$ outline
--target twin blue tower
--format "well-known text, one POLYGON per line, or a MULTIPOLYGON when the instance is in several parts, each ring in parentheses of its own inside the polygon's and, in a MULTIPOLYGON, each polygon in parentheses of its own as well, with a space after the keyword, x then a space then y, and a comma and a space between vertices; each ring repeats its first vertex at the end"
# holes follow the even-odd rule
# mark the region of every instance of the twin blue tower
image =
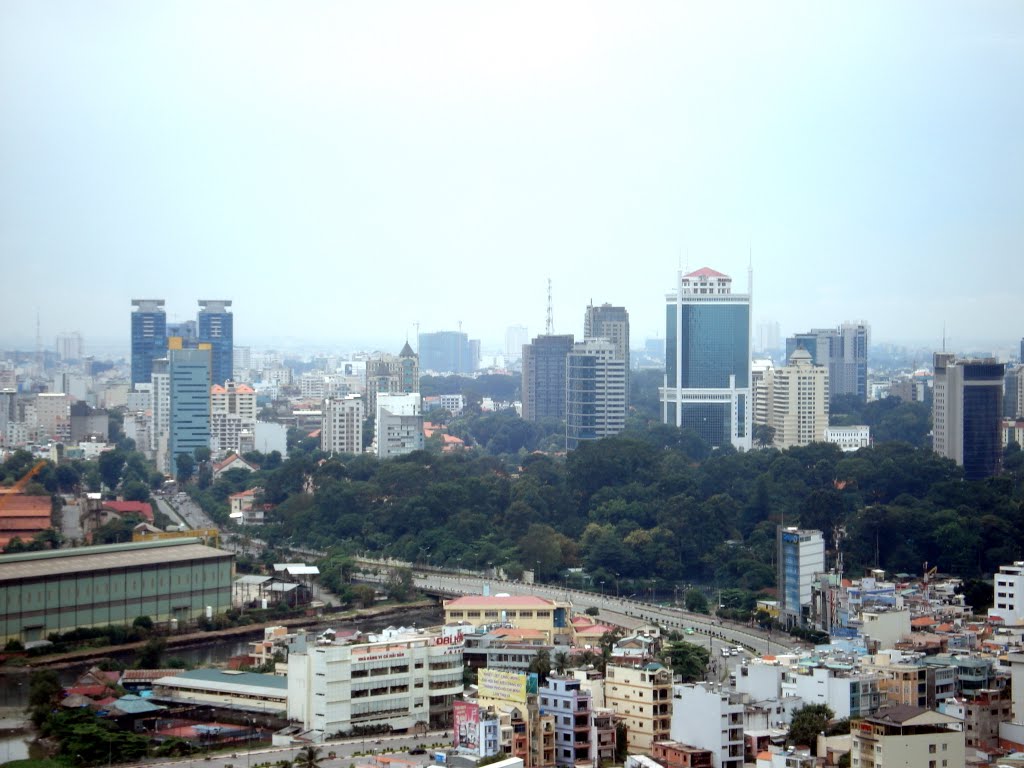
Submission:
POLYGON ((133 386, 150 382, 153 370, 153 362, 168 355, 168 337, 181 337, 185 347, 208 344, 211 352, 211 382, 220 385, 233 378, 233 316, 228 309, 233 303, 229 300, 198 300, 199 310, 196 320, 168 325, 164 308, 165 300, 145 299, 133 299, 132 304, 135 308, 131 315, 131 381, 133 386))

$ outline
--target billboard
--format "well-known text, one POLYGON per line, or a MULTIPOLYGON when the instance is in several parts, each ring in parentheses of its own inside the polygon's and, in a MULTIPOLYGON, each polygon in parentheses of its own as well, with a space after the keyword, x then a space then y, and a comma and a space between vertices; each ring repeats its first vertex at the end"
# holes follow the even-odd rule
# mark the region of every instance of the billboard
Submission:
POLYGON ((479 709, 476 704, 464 701, 454 701, 453 706, 453 723, 454 748, 475 754, 479 754, 479 709))
POLYGON ((478 672, 478 694, 480 698, 488 698, 523 703, 527 703, 527 674, 517 673, 485 668, 480 668, 478 672))

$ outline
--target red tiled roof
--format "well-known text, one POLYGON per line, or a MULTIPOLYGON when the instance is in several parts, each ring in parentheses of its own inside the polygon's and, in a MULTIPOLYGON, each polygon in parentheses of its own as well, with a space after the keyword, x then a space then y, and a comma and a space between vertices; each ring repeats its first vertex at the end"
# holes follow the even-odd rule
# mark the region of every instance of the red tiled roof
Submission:
POLYGON ((51 513, 51 498, 47 496, 37 496, 14 493, 4 495, 0 503, 0 519, 26 517, 44 517, 48 519, 51 513))
POLYGON ((929 627, 934 625, 937 623, 936 620, 930 617, 919 617, 911 621, 911 627, 929 627))
POLYGON ((119 514, 125 514, 134 513, 140 515, 149 522, 153 522, 153 512, 150 504, 144 502, 132 501, 104 501, 101 508, 113 511, 119 514))
POLYGON ((704 267, 683 276, 685 277, 727 277, 729 276, 707 267, 704 267))

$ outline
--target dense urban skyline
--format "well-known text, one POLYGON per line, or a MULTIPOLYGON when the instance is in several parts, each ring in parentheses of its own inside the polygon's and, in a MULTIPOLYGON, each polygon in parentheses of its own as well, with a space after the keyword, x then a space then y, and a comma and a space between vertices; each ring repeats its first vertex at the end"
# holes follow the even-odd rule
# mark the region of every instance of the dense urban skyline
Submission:
POLYGON ((170 322, 188 318, 198 294, 232 297, 239 344, 393 347, 421 332, 462 328, 488 348, 501 348, 506 326, 525 323, 533 336, 544 328, 548 277, 553 281, 555 332, 580 334, 586 304, 609 302, 629 309, 635 340, 663 335, 664 298, 681 266, 717 268, 744 285, 748 260, 755 266, 753 322, 779 321, 783 335, 858 319, 871 323, 874 340, 940 346, 944 329, 951 348, 1011 349, 1021 335, 1017 306, 1023 236, 1024 108, 1016 90, 1024 72, 1024 10, 1018 4, 812 7, 783 4, 732 11, 717 4, 649 4, 643 11, 596 3, 503 7, 223 4, 186 9, 175 3, 14 3, 0 7, 0 91, 8 115, 0 126, 0 244, 9 286, 0 314, 0 345, 33 346, 38 313, 44 346, 62 331, 80 331, 89 345, 127 347, 124 316, 131 297, 165 298, 170 322))

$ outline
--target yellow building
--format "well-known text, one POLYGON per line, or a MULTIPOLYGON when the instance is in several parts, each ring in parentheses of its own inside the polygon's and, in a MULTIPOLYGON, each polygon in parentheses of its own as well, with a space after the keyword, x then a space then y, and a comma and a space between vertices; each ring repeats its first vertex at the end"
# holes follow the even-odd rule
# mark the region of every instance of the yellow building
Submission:
POLYGON ((476 627, 506 624, 522 629, 533 629, 543 633, 545 642, 550 644, 560 640, 567 640, 570 632, 568 617, 571 604, 529 595, 501 595, 493 596, 472 595, 444 601, 445 624, 464 622, 476 627))
POLYGON ((667 741, 670 737, 672 694, 672 671, 660 664, 653 662, 640 667, 608 665, 606 669, 605 688, 605 705, 625 721, 627 728, 627 740, 630 750, 649 754, 655 741, 667 741))

